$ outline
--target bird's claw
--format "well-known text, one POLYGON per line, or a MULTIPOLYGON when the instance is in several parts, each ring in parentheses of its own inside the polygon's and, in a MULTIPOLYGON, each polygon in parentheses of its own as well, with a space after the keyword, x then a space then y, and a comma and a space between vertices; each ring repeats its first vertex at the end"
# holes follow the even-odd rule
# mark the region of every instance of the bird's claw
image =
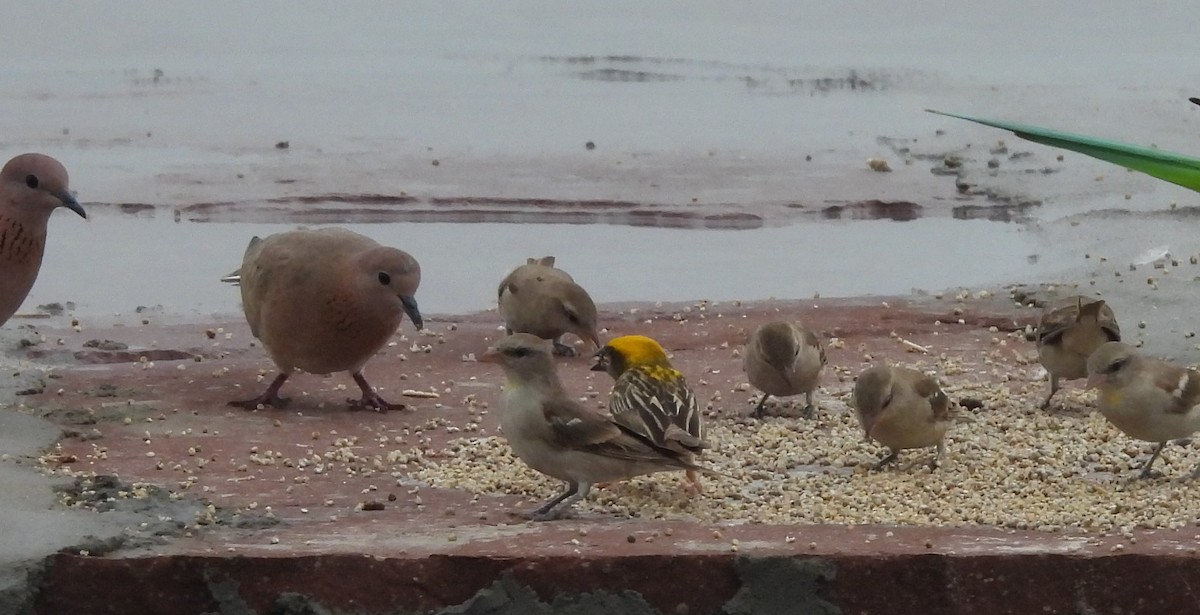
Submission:
POLYGON ((351 411, 355 411, 367 409, 373 410, 382 414, 393 410, 397 411, 406 409, 407 405, 400 403, 390 403, 377 394, 373 393, 369 395, 365 393, 361 399, 348 399, 347 402, 351 411))
POLYGON ((531 521, 540 522, 558 520, 566 518, 571 518, 576 516, 573 510, 569 509, 561 510, 552 509, 548 511, 544 511, 540 508, 532 511, 524 512, 513 512, 514 515, 531 521))

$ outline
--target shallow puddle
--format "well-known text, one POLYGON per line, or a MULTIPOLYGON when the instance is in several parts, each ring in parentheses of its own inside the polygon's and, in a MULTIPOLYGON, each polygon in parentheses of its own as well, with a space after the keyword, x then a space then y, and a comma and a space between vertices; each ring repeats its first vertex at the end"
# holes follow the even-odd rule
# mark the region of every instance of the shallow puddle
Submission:
MULTIPOLYGON (((1029 256, 1037 251, 1037 238, 1019 225, 977 220, 925 218, 904 222, 886 220, 808 223, 748 230, 674 229, 605 225, 393 223, 341 225, 412 253, 422 263, 423 279, 418 298, 425 313, 460 313, 493 307, 497 283, 507 271, 532 256, 552 255, 600 302, 798 298, 890 294, 997 283, 1030 276, 1029 256)), ((30 312, 40 303, 73 301, 80 315, 127 313, 139 306, 161 306, 165 312, 184 316, 235 313, 239 310, 238 290, 218 281, 221 276, 237 268, 249 237, 295 228, 289 224, 243 224, 175 222, 167 216, 134 216, 100 213, 87 222, 56 215, 42 273, 22 312, 30 312)))

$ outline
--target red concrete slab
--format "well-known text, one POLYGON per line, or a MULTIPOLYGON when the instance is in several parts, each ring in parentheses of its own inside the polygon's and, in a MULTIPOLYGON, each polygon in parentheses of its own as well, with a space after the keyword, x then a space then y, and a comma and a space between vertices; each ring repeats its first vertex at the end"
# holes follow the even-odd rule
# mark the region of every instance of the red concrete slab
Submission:
MULTIPOLYGON (((507 572, 547 601, 560 593, 632 588, 662 612, 715 613, 745 586, 742 557, 818 558, 832 562, 838 572, 813 586, 845 612, 917 612, 933 603, 951 611, 969 604, 990 604, 977 612, 1059 612, 1103 599, 1139 611, 1153 587, 1163 609, 1194 603, 1194 593, 1172 594, 1167 584, 1191 582, 1200 533, 1177 519, 1198 518, 1194 509, 1174 510, 1160 530, 1121 525, 1039 532, 1018 519, 998 526, 967 521, 943 522, 931 511, 924 527, 900 523, 790 522, 723 514, 721 498, 756 499, 770 492, 798 507, 807 501, 782 487, 757 493, 711 479, 709 491, 691 500, 678 494, 677 477, 662 475, 611 486, 592 496, 573 519, 536 525, 517 516, 560 488, 552 482, 486 482, 477 490, 447 486, 430 469, 492 457, 482 443, 498 433, 500 371, 471 359, 502 334, 495 313, 429 318, 424 334, 404 330, 367 368, 382 396, 410 407, 385 414, 348 410, 345 401, 359 394, 347 375, 296 375, 284 389, 291 406, 247 412, 224 404, 259 393, 274 370, 241 321, 188 325, 140 322, 100 329, 41 329, 47 341, 27 350, 31 357, 68 362, 48 375, 43 393, 22 397, 24 409, 63 424, 69 435, 43 460, 48 470, 79 476, 116 475, 125 486, 117 499, 204 501, 213 507, 163 511, 178 531, 162 544, 132 539, 124 551, 62 554, 48 570, 40 604, 43 611, 115 612, 121 601, 89 606, 86 596, 116 586, 131 588, 130 595, 163 596, 163 604, 211 604, 219 578, 237 579, 239 597, 262 613, 285 591, 299 592, 328 607, 380 612, 438 608, 463 602, 507 572), (1104 579, 1115 574, 1139 575, 1141 591, 1130 593, 1104 579), (1042 574, 1036 594, 1020 594, 1021 577, 1042 574), (874 590, 886 586, 912 587, 912 598, 874 590), (649 507, 631 513, 620 501, 635 500, 649 507), (661 582, 662 572, 689 582, 661 582)), ((635 332, 657 337, 696 388, 711 424, 745 436, 771 428, 827 430, 831 439, 846 434, 844 397, 858 371, 878 359, 925 365, 940 372, 956 399, 1002 382, 1022 404, 1043 395, 1022 331, 1037 315, 1001 292, 950 296, 792 302, 603 306, 606 337, 635 332), (736 350, 752 327, 778 317, 802 319, 826 338, 830 367, 818 402, 823 416, 800 428, 784 419, 747 419, 758 393, 746 388, 736 350)), ((898 488, 945 480, 921 468, 868 473, 874 448, 853 443, 854 449, 829 465, 796 462, 787 472, 815 473, 836 489, 898 488)), ((591 403, 602 403, 611 382, 583 355, 559 362, 566 387, 591 403)), ((740 480, 770 483, 774 472, 754 461, 766 448, 720 453, 719 463, 741 454, 740 480)), ((1096 481, 1097 489, 1127 490, 1121 469, 1100 460, 1091 473, 1066 474, 1066 480, 1096 481)), ((1024 422, 1053 420, 983 398, 984 410, 959 409, 971 421, 990 409, 1024 422)), ((1080 430, 1088 410, 1071 383, 1059 415, 1080 430)), ((1192 489, 1169 476, 1151 487, 1160 499, 1192 489)), ((964 451, 951 463, 970 464, 971 438, 962 434, 950 449, 964 451)), ((97 497, 84 493, 66 502, 95 507, 97 497)), ((1130 462, 1144 450, 1126 439, 1130 462)), ((497 468, 471 464, 482 478, 497 468)))

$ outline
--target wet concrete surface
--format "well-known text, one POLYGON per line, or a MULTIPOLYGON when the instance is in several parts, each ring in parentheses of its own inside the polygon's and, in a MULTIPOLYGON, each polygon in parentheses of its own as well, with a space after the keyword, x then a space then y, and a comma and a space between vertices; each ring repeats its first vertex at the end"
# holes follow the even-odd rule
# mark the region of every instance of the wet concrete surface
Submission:
MULTIPOLYGON (((1192 582, 1200 532, 1193 527, 1120 533, 1044 532, 1003 528, 744 524, 733 518, 711 524, 677 519, 625 518, 594 510, 562 522, 531 524, 514 515, 548 494, 502 495, 432 487, 406 477, 406 469, 453 452, 455 437, 496 433, 495 411, 500 375, 469 359, 499 335, 494 311, 461 316, 431 315, 424 336, 406 328, 367 370, 385 398, 403 400, 410 408, 381 415, 346 410, 348 377, 296 375, 283 392, 294 399, 286 410, 241 411, 223 404, 263 388, 273 369, 238 319, 186 325, 152 314, 133 315, 115 326, 73 328, 67 315, 39 321, 34 344, 14 353, 38 382, 6 415, 44 417, 65 435, 35 460, 42 443, 9 458, 80 482, 66 493, 69 514, 88 516, 101 526, 48 560, 22 601, 36 612, 182 612, 274 612, 288 604, 371 613, 493 608, 515 613, 569 608, 641 608, 648 612, 785 612, 776 599, 845 612, 986 612, 1179 611, 1199 598, 1178 588, 1192 582), (1114 588, 1109 575, 1140 578, 1137 592, 1114 588), (907 595, 861 591, 871 584, 907 587, 907 595), (1015 579, 1040 578, 1037 592, 1015 592, 1015 579), (294 463, 307 452, 326 458, 324 467, 294 463), (381 466, 378 459, 393 449, 412 452, 381 466), (777 592, 786 579, 791 593, 777 592)), ((1017 308, 1008 292, 994 293, 795 302, 603 305, 601 315, 613 335, 636 330, 653 335, 673 351, 675 364, 703 391, 738 391, 740 364, 731 352, 752 326, 783 313, 817 324, 822 336, 844 341, 828 350, 832 365, 854 365, 864 356, 908 362, 916 358, 909 343, 934 347, 959 358, 994 353, 996 331, 1019 332, 1036 317, 1036 308, 1017 308)), ((561 370, 570 390, 603 389, 582 357, 564 360, 561 370)), ((735 420, 757 400, 746 390, 721 401, 716 420, 735 420)))
MULTIPOLYGON (((302 483, 265 453, 289 445, 338 449, 338 437, 393 437, 435 453, 468 424, 494 431, 494 415, 470 414, 466 398, 494 401, 497 377, 465 359, 497 334, 490 293, 506 269, 532 255, 553 254, 602 301, 612 329, 653 333, 674 350, 684 370, 729 390, 740 368, 718 347, 739 344, 743 326, 708 335, 674 317, 704 298, 748 325, 778 312, 814 318, 848 343, 830 360, 855 363, 860 352, 906 358, 892 332, 920 345, 934 339, 954 357, 980 357, 996 334, 1033 321, 1032 310, 1014 308, 1002 283, 1051 284, 1095 293, 1113 304, 1129 337, 1150 353, 1195 363, 1196 194, 1121 169, 920 111, 928 107, 1009 119, 1195 153, 1195 109, 1176 85, 1194 39, 1195 6, 1131 13, 1118 2, 1088 8, 992 5, 948 12, 940 2, 763 3, 691 13, 672 6, 557 8, 522 2, 503 14, 396 5, 364 18, 309 5, 283 10, 226 5, 80 6, 55 13, 54 31, 72 38, 46 37, 46 8, 30 3, 7 12, 1 150, 50 152, 65 163, 93 221, 53 219, 44 271, 21 316, 5 325, 0 432, 0 609, 16 612, 417 612, 449 607, 456 612, 832 612, 998 612, 1156 613, 1196 611, 1195 528, 1104 535, 975 527, 782 526, 619 518, 595 512, 563 523, 530 526, 508 515, 545 495, 484 495, 421 486, 388 470, 302 483), (435 335, 400 339, 368 368, 387 397, 407 389, 439 392, 439 398, 406 397, 413 410, 380 417, 343 411, 345 376, 298 376, 288 385, 298 399, 289 411, 233 412, 222 403, 263 387, 271 369, 237 313, 236 292, 214 281, 235 266, 248 237, 299 225, 343 224, 416 253, 428 272, 420 297, 435 335), (923 293, 953 287, 989 287, 998 299, 959 307, 923 293), (72 486, 68 473, 121 477, 72 486), (65 315, 49 316, 38 305, 68 303, 65 315), (886 162, 891 172, 870 171, 868 158, 886 162), (931 323, 965 321, 950 334, 931 323)), ((572 385, 603 387, 572 361, 566 369, 572 385)))

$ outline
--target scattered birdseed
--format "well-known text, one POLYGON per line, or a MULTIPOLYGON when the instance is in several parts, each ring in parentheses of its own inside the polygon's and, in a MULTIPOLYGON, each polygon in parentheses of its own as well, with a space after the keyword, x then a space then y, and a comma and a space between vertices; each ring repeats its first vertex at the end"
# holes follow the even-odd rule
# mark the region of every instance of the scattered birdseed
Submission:
MULTIPOLYGON (((911 366, 940 376, 948 395, 982 411, 959 410, 946 438, 946 454, 935 471, 923 462, 932 451, 902 451, 898 464, 877 472, 872 467, 887 451, 865 439, 848 403, 853 385, 852 377, 824 388, 819 418, 774 417, 769 421, 737 421, 726 418, 724 407, 739 409, 756 401, 755 391, 736 392, 718 406, 708 424, 711 447, 699 461, 731 477, 705 477, 703 494, 687 495, 680 473, 660 473, 615 483, 575 505, 579 514, 691 519, 699 523, 738 522, 773 524, 833 523, 963 527, 981 525, 1019 529, 1109 531, 1119 527, 1162 528, 1191 524, 1197 516, 1191 503, 1200 499, 1200 482, 1178 480, 1200 464, 1200 448, 1169 445, 1157 463, 1163 479, 1135 480, 1136 470, 1148 457, 1153 444, 1133 440, 1112 427, 1094 408, 1094 392, 1069 385, 1056 396, 1056 413, 1038 410, 1047 383, 1037 362, 1013 365, 1010 354, 1003 355, 1007 381, 989 382, 998 357, 922 357, 911 366)), ((562 489, 561 482, 536 473, 514 457, 503 437, 467 437, 448 442, 445 454, 411 448, 387 454, 399 465, 420 460, 407 476, 436 487, 464 489, 477 494, 503 493, 548 498, 562 489)), ((713 540, 721 540, 721 531, 713 530, 713 540)))

